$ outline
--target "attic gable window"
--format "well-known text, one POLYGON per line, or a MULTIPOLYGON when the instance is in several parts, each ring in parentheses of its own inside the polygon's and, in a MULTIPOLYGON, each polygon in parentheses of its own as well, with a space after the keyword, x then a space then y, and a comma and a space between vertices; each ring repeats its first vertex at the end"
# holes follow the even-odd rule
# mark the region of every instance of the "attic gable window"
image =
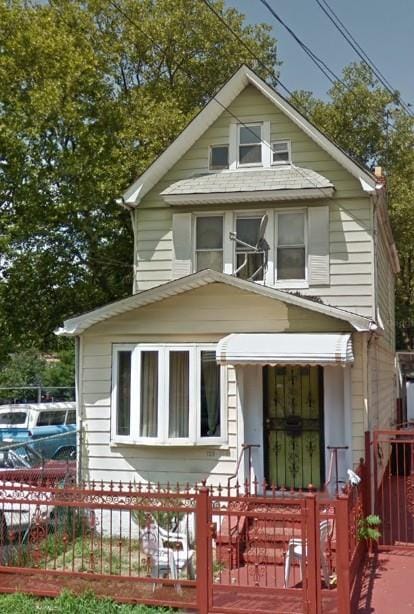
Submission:
POLYGON ((291 154, 290 141, 285 140, 281 141, 276 141, 272 143, 272 164, 276 165, 283 164, 287 164, 291 163, 291 154))
POLYGON ((210 147, 209 162, 209 170, 221 170, 229 168, 229 145, 215 145, 210 147))
POLYGON ((262 124, 243 124, 238 126, 238 160, 239 166, 262 165, 262 124))
POLYGON ((212 444, 223 443, 227 431, 224 416, 226 377, 226 367, 216 364, 215 345, 209 344, 162 344, 158 345, 146 344, 115 344, 113 350, 113 370, 111 412, 111 441, 121 443, 152 444, 159 445, 212 444))

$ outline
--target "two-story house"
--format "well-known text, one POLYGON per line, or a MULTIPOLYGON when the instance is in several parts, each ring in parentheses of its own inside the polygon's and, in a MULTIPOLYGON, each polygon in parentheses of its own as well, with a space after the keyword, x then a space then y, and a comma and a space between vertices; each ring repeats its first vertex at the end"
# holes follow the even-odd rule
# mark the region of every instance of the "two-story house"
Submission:
MULTIPOLYGON (((225 483, 234 472, 243 444, 253 444, 251 478, 288 487, 324 486, 329 470, 332 446, 348 446, 338 454, 341 476, 364 455, 364 432, 394 421, 394 278, 399 266, 388 218, 384 183, 350 158, 250 69, 243 65, 155 162, 126 190, 121 203, 131 211, 135 238, 133 295, 66 321, 58 333, 77 337, 77 380, 79 420, 83 432, 79 466, 84 479, 194 483, 206 478, 211 483, 225 483)), ((239 480, 247 478, 247 462, 239 467, 239 480)))

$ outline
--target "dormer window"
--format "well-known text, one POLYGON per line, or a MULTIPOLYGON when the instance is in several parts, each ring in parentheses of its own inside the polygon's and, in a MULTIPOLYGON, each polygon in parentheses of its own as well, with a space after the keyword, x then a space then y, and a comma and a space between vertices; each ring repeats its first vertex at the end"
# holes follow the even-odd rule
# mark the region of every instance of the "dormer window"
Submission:
POLYGON ((239 166, 262 165, 262 124, 244 124, 238 126, 238 160, 239 166))
POLYGON ((272 143, 272 164, 276 165, 283 164, 287 164, 291 163, 290 141, 276 141, 272 143))
POLYGON ((210 147, 209 164, 209 170, 221 170, 229 168, 229 147, 226 143, 226 145, 215 145, 210 147))

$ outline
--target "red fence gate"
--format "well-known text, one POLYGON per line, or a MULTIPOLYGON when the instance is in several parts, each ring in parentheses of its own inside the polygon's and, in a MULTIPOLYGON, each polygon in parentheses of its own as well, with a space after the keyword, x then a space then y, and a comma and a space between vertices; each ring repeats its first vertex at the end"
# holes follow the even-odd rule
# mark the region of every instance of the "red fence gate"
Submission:
POLYGON ((202 614, 266 614, 275 613, 306 614, 349 614, 352 588, 364 550, 357 537, 358 524, 363 514, 363 489, 356 487, 335 498, 321 493, 263 489, 263 494, 237 488, 224 490, 197 486, 184 488, 146 484, 86 484, 63 487, 0 482, 0 592, 20 591, 55 596, 64 588, 79 593, 86 589, 123 601, 197 610, 202 614))
POLYGON ((398 429, 385 429, 374 432, 373 445, 374 471, 374 511, 381 517, 381 536, 378 544, 383 547, 414 547, 414 427, 398 429))

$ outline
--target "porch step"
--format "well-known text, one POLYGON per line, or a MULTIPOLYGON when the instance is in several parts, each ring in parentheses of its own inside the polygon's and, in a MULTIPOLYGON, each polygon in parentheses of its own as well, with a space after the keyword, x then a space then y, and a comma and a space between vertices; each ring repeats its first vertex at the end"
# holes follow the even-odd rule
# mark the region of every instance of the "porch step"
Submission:
POLYGON ((300 526, 277 527, 261 526, 256 523, 248 530, 248 536, 250 544, 258 544, 262 543, 273 544, 278 543, 287 544, 291 538, 301 539, 302 535, 302 530, 300 526))

